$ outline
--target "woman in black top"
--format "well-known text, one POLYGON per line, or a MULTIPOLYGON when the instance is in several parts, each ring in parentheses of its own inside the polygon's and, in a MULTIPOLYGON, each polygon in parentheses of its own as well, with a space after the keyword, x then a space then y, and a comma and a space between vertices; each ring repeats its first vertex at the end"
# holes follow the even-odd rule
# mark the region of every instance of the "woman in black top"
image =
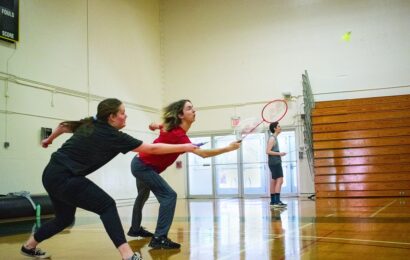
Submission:
POLYGON ((60 123, 50 136, 42 141, 42 146, 46 148, 55 138, 64 133, 74 133, 57 151, 53 153, 50 160, 43 173, 42 182, 55 208, 55 218, 41 226, 28 240, 21 248, 21 253, 27 256, 42 258, 47 258, 51 256, 36 247, 39 243, 51 237, 73 223, 77 207, 93 212, 99 215, 110 238, 118 250, 123 259, 140 259, 139 253, 134 253, 126 241, 124 233, 117 210, 115 202, 108 194, 85 176, 95 171, 108 162, 120 153, 126 153, 130 151, 157 154, 183 152, 190 152, 198 147, 192 144, 171 145, 167 144, 147 144, 118 130, 124 127, 127 116, 125 112, 124 104, 117 99, 106 99, 99 103, 96 118, 91 117, 76 121, 67 121, 60 123))

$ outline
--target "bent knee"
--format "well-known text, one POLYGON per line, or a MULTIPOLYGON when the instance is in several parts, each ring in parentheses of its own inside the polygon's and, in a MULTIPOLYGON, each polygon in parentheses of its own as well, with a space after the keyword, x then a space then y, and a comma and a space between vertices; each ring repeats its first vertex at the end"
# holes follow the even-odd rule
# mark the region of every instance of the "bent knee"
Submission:
POLYGON ((176 192, 172 190, 173 191, 168 192, 167 196, 170 198, 175 199, 176 201, 177 197, 177 193, 176 192))

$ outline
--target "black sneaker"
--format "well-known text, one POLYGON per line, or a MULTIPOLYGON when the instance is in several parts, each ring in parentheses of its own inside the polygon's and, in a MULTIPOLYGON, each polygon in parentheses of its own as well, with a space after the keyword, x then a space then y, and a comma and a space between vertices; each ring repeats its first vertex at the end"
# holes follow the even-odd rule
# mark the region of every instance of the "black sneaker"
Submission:
POLYGON ((168 238, 164 236, 158 237, 154 237, 156 236, 152 237, 149 247, 156 249, 178 249, 182 246, 181 245, 172 241, 168 238))
POLYGON ((287 207, 287 204, 286 204, 281 201, 280 200, 278 204, 282 206, 283 207, 287 207))
POLYGON ((41 249, 39 248, 28 249, 23 245, 21 248, 21 254, 30 257, 43 259, 50 258, 51 256, 51 255, 46 253, 46 252, 41 251, 41 249))
POLYGON ((135 237, 153 237, 154 234, 146 230, 142 227, 139 227, 141 228, 137 231, 134 231, 131 227, 127 234, 128 236, 135 237))

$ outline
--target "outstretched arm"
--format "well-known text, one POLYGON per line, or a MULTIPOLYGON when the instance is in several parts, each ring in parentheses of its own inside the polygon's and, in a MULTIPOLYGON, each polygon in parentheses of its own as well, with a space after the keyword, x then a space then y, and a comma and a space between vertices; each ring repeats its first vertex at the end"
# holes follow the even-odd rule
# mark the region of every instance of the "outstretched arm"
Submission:
POLYGON ((240 147, 241 143, 237 141, 234 141, 227 146, 222 148, 212 149, 207 149, 201 150, 203 149, 197 149, 192 152, 193 153, 203 158, 211 157, 213 156, 220 155, 220 154, 236 150, 240 147))
POLYGON ((71 129, 65 125, 61 123, 57 126, 58 127, 54 129, 49 137, 42 140, 41 143, 42 147, 47 148, 48 146, 48 145, 52 144, 53 140, 59 136, 64 133, 72 133, 71 129))
POLYGON ((180 144, 174 144, 156 143, 152 144, 144 143, 132 151, 137 152, 141 152, 151 154, 161 154, 174 153, 191 152, 196 151, 198 147, 195 145, 190 143, 180 144))

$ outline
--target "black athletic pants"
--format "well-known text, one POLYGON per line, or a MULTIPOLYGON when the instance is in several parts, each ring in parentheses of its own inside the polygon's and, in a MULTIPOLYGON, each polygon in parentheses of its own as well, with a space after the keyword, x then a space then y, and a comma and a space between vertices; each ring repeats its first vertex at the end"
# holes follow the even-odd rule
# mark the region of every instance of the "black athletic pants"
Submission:
POLYGON ((123 228, 119 217, 115 202, 108 194, 90 180, 83 176, 75 176, 64 166, 52 159, 43 172, 43 184, 49 195, 55 210, 55 218, 43 224, 34 235, 35 240, 40 242, 58 233, 73 223, 77 206, 78 207, 93 212, 99 215, 109 236, 117 248, 126 241, 123 228))

